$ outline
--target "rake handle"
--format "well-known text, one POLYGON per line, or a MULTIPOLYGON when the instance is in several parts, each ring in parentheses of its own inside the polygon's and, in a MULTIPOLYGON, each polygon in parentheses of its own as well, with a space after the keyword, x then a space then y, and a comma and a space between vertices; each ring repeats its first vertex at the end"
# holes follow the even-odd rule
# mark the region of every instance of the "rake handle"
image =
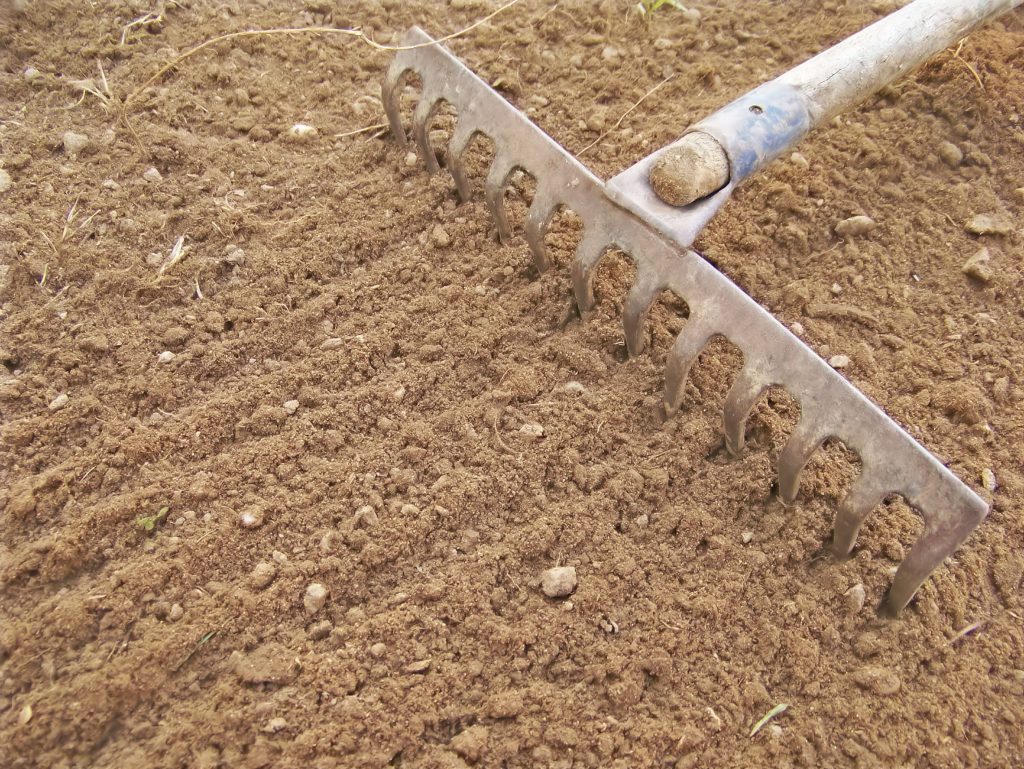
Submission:
POLYGON ((673 205, 686 205, 730 183, 739 183, 798 142, 808 131, 903 76, 988 21, 1018 6, 1023 0, 916 0, 769 82, 753 90, 688 129, 682 138, 665 148, 651 169, 651 183, 664 201, 673 205), (717 152, 712 144, 694 133, 712 137, 722 151, 717 152), (702 175, 707 181, 697 184, 692 180, 702 175))

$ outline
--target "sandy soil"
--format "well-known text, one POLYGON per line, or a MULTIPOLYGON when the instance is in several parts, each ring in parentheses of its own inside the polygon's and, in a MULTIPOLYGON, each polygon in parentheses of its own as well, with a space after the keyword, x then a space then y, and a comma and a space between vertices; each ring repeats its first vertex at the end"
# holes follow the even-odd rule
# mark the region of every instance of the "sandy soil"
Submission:
MULTIPOLYGON (((704 254, 825 356, 849 355, 848 377, 993 504, 990 517, 897 621, 878 621, 873 611, 920 523, 898 497, 869 517, 854 557, 840 564, 817 556, 856 463, 836 445, 813 460, 798 504, 785 510, 772 495, 773 461, 799 413, 784 392, 771 392, 750 418, 750 450, 734 461, 722 453, 720 404, 741 357, 724 342, 708 348, 693 374, 684 412, 665 422, 659 411, 664 353, 683 322, 680 306, 664 305, 651 319, 652 352, 627 361, 619 322, 630 262, 610 257, 598 278, 598 310, 581 322, 570 313, 567 264, 580 229, 570 214, 558 218, 549 239, 559 267, 538 277, 523 239, 501 248, 481 201, 458 206, 447 174, 430 177, 386 136, 347 133, 382 121, 378 84, 390 57, 347 36, 247 38, 211 46, 137 97, 125 126, 118 105, 175 55, 224 31, 285 26, 356 25, 386 43, 416 22, 436 35, 463 27, 495 7, 476 0, 319 2, 40 2, 0 10, 0 360, 0 765, 7 767, 716 766, 996 767, 1024 765, 1022 305, 1024 178, 1024 17, 1018 10, 830 125, 739 192, 698 243, 704 254), (568 600, 544 597, 539 574, 556 564, 576 567, 579 587, 568 600), (843 242, 832 228, 851 214, 871 215, 878 228, 843 242), (964 226, 977 213, 1006 217, 1009 233, 974 236, 964 226), (983 246, 991 257, 977 278, 961 269, 983 246), (751 726, 778 704, 789 708, 751 738, 751 726), (319 135, 294 142, 287 130, 300 121, 319 135), (861 609, 844 594, 859 583, 867 594, 861 609)), ((701 18, 666 9, 646 23, 628 14, 629 2, 523 2, 450 47, 574 153, 609 133, 581 157, 607 177, 671 139, 689 122, 891 10, 891 2, 697 4, 701 18), (658 91, 618 123, 640 96, 671 75, 658 91)), ((530 187, 524 180, 509 198, 519 222, 530 187)))

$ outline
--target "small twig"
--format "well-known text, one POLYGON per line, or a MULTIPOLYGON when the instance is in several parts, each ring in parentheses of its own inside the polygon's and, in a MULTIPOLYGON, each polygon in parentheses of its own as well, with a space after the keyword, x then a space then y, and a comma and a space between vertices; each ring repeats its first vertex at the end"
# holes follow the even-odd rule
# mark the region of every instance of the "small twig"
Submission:
POLYGON ((193 658, 203 646, 211 640, 220 630, 212 630, 204 634, 184 659, 173 668, 171 672, 176 672, 179 670, 193 658))
POLYGON ((387 128, 389 124, 385 122, 371 125, 362 128, 333 135, 333 138, 338 139, 349 137, 375 130, 376 129, 380 129, 387 128))
POLYGON ((949 645, 953 645, 968 635, 981 628, 985 624, 984 621, 977 621, 970 624, 960 630, 948 641, 949 645))
POLYGON ((978 84, 984 91, 985 89, 984 85, 978 73, 973 66, 969 63, 961 56, 961 52, 968 38, 964 38, 959 41, 956 49, 953 54, 953 58, 957 60, 971 73, 978 84))
POLYGON ((752 738, 772 719, 788 710, 789 704, 782 703, 775 706, 764 715, 752 728, 748 736, 748 737, 752 738))
POLYGON ((602 133, 592 142, 577 153, 577 157, 580 157, 590 149, 599 143, 614 130, 618 128, 626 117, 639 106, 649 97, 664 85, 675 77, 675 73, 665 78, 649 90, 636 102, 620 116, 613 126, 602 133))

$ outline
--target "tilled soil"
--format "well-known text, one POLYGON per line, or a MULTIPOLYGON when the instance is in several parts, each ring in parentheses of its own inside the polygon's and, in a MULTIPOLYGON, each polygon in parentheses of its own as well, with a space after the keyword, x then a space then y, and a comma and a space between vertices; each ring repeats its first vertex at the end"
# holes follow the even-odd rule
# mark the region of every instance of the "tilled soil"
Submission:
MULTIPOLYGON (((738 192, 697 244, 705 255, 825 357, 848 356, 843 373, 992 504, 991 516, 894 622, 874 612, 921 523, 898 496, 873 512, 849 561, 819 557, 837 504, 856 473, 856 456, 829 445, 808 466, 799 503, 785 509, 773 494, 774 462, 800 411, 784 391, 771 391, 750 417, 747 452, 728 459, 720 432, 722 399, 743 358, 723 340, 710 345, 693 371, 683 412, 666 421, 661 408, 664 355, 685 320, 685 306, 666 300, 649 322, 650 353, 627 359, 619 312, 633 270, 626 255, 609 255, 597 279, 598 309, 581 320, 572 312, 567 271, 580 223, 560 214, 548 238, 557 268, 538 276, 522 237, 502 248, 480 199, 459 206, 448 174, 434 176, 374 126, 383 120, 378 87, 391 55, 350 36, 298 34, 228 39, 191 56, 122 105, 173 57, 216 35, 249 28, 353 26, 392 44, 414 23, 437 35, 463 28, 498 6, 481 2, 56 3, 9 3, 0 10, 0 356, 6 368, 0 388, 0 765, 5 767, 662 766, 996 767, 1024 765, 1024 470, 1022 269, 1024 186, 1024 15, 1012 13, 821 130, 738 192), (567 600, 544 597, 539 574, 555 565, 575 566, 579 585, 567 600), (871 216, 875 230, 843 240, 833 226, 851 215, 871 216), (972 235, 965 225, 981 213, 1006 222, 1003 234, 972 235), (962 266, 985 247, 990 258, 968 276, 962 266), (751 737, 752 726, 779 704, 789 706, 751 737), (296 122, 315 127, 314 137, 289 136, 296 122)), ((449 47, 604 178, 672 139, 688 123, 894 9, 891 2, 697 4, 698 15, 664 7, 644 22, 624 3, 522 1, 449 47)), ((508 200, 520 224, 531 181, 519 178, 508 200)), ((474 146, 477 186, 491 147, 474 146)))

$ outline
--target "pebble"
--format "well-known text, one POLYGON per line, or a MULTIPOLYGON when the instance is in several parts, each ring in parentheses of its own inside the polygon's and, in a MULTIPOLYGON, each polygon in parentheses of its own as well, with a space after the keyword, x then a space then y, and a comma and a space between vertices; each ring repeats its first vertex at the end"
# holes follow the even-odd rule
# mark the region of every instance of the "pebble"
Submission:
POLYGON ((828 360, 829 365, 836 369, 840 369, 849 366, 851 362, 850 356, 840 354, 830 357, 828 360))
POLYGON ((313 126, 302 123, 297 123, 289 127, 288 134, 291 139, 299 141, 306 141, 314 139, 318 136, 318 130, 313 126))
POLYGON ((25 69, 23 73, 23 77, 27 82, 31 83, 38 79, 42 74, 37 68, 29 66, 25 69))
POLYGON ((741 541, 745 544, 749 544, 752 540, 754 536, 753 532, 749 531, 741 533, 741 541))
POLYGON ((800 322, 796 322, 791 325, 790 329, 794 335, 800 336, 805 333, 805 328, 800 322))
POLYGON ((6 170, 0 168, 0 195, 10 189, 13 183, 11 176, 6 170))
POLYGON ((183 607, 177 603, 173 603, 168 614, 168 619, 173 622, 175 622, 181 619, 184 613, 183 607))
POLYGON ((26 705, 19 711, 18 721, 20 725, 26 725, 33 718, 33 709, 31 705, 26 705))
POLYGON ((320 348, 324 350, 331 350, 341 348, 345 343, 344 339, 337 337, 327 339, 320 344, 320 348))
POLYGON ((151 183, 156 183, 162 181, 163 177, 159 170, 154 167, 150 167, 142 175, 144 180, 151 183))
POLYGON ((313 640, 323 640, 329 636, 333 628, 331 621, 325 619, 312 624, 307 630, 309 637, 313 640))
POLYGON ((581 383, 577 381, 570 381, 564 385, 563 389, 565 393, 572 395, 581 395, 586 392, 585 386, 581 383))
POLYGON ((431 232, 431 243, 437 248, 441 248, 449 246, 451 243, 451 239, 447 231, 440 225, 436 225, 431 232))
POLYGON ((668 38, 657 38, 654 42, 654 48, 657 50, 666 50, 671 48, 675 45, 674 41, 668 38))
POLYGON ((64 408, 68 403, 70 399, 66 393, 62 393, 57 396, 49 403, 48 408, 51 411, 56 411, 64 408))
POLYGON ((406 672, 414 674, 419 674, 426 673, 432 665, 432 659, 426 659, 415 661, 405 667, 406 672))
POLYGON ((378 659, 382 658, 385 654, 387 650, 387 645, 381 642, 377 642, 370 646, 368 650, 371 656, 378 659))
POLYGON ((544 430, 543 426, 537 423, 527 423, 522 425, 519 431, 523 437, 531 441, 536 440, 544 436, 544 430))
POLYGON ((85 150, 90 144, 90 138, 85 134, 68 131, 63 134, 62 141, 65 153, 72 157, 76 156, 85 150))
POLYGON ((984 468, 980 474, 982 484, 985 489, 991 493, 996 491, 998 485, 996 477, 992 469, 988 468, 984 468))
POLYGON ((299 400, 293 400, 284 401, 283 408, 288 416, 294 415, 297 411, 300 405, 299 400))
POLYGON ((418 160, 416 153, 412 151, 408 151, 404 159, 405 166, 411 168, 416 167, 418 160))
POLYGON ((167 350, 160 352, 157 358, 158 363, 165 364, 172 362, 176 358, 176 354, 174 352, 167 350))
POLYGON ((286 720, 281 717, 276 717, 272 719, 264 726, 263 731, 267 733, 276 733, 286 729, 288 725, 286 720))
POLYGON ((269 586, 275 580, 277 571, 276 568, 272 563, 264 562, 260 562, 255 566, 250 575, 251 584, 258 589, 263 589, 269 586))
POLYGON ((858 215, 842 220, 835 225, 835 232, 841 237, 845 238, 857 236, 865 234, 875 229, 877 225, 875 221, 868 216, 858 215))
POLYGON ((966 260, 961 269, 964 274, 979 281, 987 283, 992 280, 994 273, 989 263, 990 259, 990 252, 986 247, 982 247, 976 253, 966 260))
POLYGON ((357 509, 354 518, 354 525, 366 528, 371 528, 377 526, 379 522, 379 518, 374 508, 368 505, 365 505, 357 509))
POLYGON ((239 517, 239 524, 246 529, 259 528, 263 523, 263 516, 259 512, 245 511, 239 517))
POLYGON ((795 165, 805 170, 809 169, 810 164, 807 158, 801 153, 797 152, 793 152, 790 157, 790 161, 795 165))
POLYGON ((862 688, 880 695, 893 695, 901 690, 901 681, 896 673, 885 668, 869 666, 855 671, 852 676, 854 682, 862 688))
POLYGON ((548 569, 541 573, 541 588, 544 594, 551 598, 563 598, 572 594, 577 586, 576 567, 566 566, 548 569))
POLYGON ((857 583, 846 591, 844 594, 846 604, 851 614, 856 614, 863 608, 866 598, 866 592, 863 584, 857 583))
POLYGON ((967 232, 978 235, 1004 235, 1009 234, 1012 230, 1012 223, 1008 217, 1002 214, 996 213, 975 214, 967 223, 966 228, 967 232))
POLYGON ((304 607, 307 614, 312 615, 316 614, 323 608, 326 603, 328 595, 328 590, 322 583, 312 583, 307 588, 304 595, 303 600, 304 607))
POLYGON ((938 151, 939 158, 948 166, 952 168, 958 167, 963 160, 963 152, 954 143, 945 141, 940 144, 938 151))
POLYGON ((619 50, 615 47, 610 45, 603 48, 601 55, 604 60, 612 63, 616 63, 621 59, 619 50))

